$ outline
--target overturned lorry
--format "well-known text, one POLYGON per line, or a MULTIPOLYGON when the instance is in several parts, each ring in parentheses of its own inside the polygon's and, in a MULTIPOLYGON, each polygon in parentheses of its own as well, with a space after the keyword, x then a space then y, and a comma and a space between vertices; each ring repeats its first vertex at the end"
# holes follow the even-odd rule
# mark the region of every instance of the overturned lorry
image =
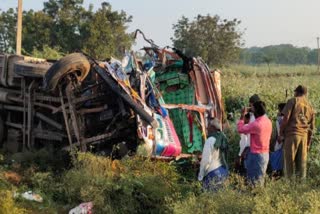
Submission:
POLYGON ((98 61, 83 53, 75 53, 68 55, 57 61, 51 61, 24 56, 0 54, 0 145, 11 152, 15 152, 34 149, 48 146, 61 149, 70 150, 77 148, 83 151, 104 151, 111 152, 115 145, 125 146, 127 150, 143 153, 148 156, 176 157, 186 153, 190 154, 202 151, 202 146, 206 138, 207 130, 207 121, 209 117, 217 117, 221 120, 223 112, 220 87, 220 72, 211 70, 200 58, 188 57, 178 50, 169 48, 159 48, 151 40, 145 39, 151 46, 143 48, 144 56, 138 59, 133 52, 127 53, 121 61, 113 58, 107 61, 98 61))

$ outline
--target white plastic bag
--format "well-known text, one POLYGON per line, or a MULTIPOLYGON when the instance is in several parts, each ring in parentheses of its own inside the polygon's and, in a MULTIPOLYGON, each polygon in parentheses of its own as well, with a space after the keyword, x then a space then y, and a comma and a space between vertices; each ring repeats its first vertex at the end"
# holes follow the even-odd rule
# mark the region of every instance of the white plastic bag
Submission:
POLYGON ((92 202, 88 202, 86 203, 82 203, 76 207, 70 210, 69 213, 70 214, 92 214, 92 210, 93 204, 92 202))
POLYGON ((36 194, 31 191, 28 191, 21 194, 22 199, 23 198, 31 201, 41 202, 39 203, 43 202, 43 198, 38 194, 36 194))

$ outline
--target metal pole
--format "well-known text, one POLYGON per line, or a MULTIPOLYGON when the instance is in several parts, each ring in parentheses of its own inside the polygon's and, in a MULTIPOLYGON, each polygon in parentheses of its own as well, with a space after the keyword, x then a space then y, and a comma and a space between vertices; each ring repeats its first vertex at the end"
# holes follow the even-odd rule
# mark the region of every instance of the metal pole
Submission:
POLYGON ((21 40, 22 36, 22 0, 18 0, 18 9, 17 20, 17 24, 16 41, 16 53, 17 55, 21 55, 21 44, 22 38, 21 40))
POLYGON ((317 69, 319 73, 320 67, 320 54, 319 41, 319 37, 317 37, 317 41, 318 53, 318 69, 317 69))

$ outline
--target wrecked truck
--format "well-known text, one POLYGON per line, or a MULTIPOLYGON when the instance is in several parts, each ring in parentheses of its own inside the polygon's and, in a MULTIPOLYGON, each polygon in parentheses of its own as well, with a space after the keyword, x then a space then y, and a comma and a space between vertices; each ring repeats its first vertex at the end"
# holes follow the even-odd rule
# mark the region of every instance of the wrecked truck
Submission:
POLYGON ((161 48, 154 44, 152 40, 148 40, 141 31, 137 30, 135 36, 140 32, 150 45, 141 49, 144 53, 142 58, 137 58, 134 52, 127 52, 122 60, 112 58, 106 61, 99 61, 83 53, 73 53, 66 56, 57 61, 53 61, 18 55, 0 54, 0 143, 7 151, 16 152, 46 147, 50 147, 68 150, 77 149, 84 151, 105 151, 110 155, 115 148, 124 147, 126 151, 134 151, 148 156, 173 157, 200 152, 207 135, 207 122, 209 117, 217 117, 221 120, 223 112, 220 87, 220 73, 216 70, 211 70, 201 58, 187 57, 180 51, 169 47, 161 48))

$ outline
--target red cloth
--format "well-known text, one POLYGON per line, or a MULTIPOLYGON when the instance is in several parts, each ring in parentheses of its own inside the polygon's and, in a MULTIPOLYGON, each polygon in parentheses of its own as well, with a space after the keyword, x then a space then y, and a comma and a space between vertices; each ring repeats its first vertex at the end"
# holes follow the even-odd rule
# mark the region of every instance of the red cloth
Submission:
POLYGON ((269 148, 272 131, 272 123, 270 119, 266 116, 265 115, 255 119, 254 121, 250 123, 245 125, 243 120, 240 120, 237 124, 238 132, 241 133, 246 134, 250 134, 250 149, 251 153, 267 153, 269 152, 269 148))

